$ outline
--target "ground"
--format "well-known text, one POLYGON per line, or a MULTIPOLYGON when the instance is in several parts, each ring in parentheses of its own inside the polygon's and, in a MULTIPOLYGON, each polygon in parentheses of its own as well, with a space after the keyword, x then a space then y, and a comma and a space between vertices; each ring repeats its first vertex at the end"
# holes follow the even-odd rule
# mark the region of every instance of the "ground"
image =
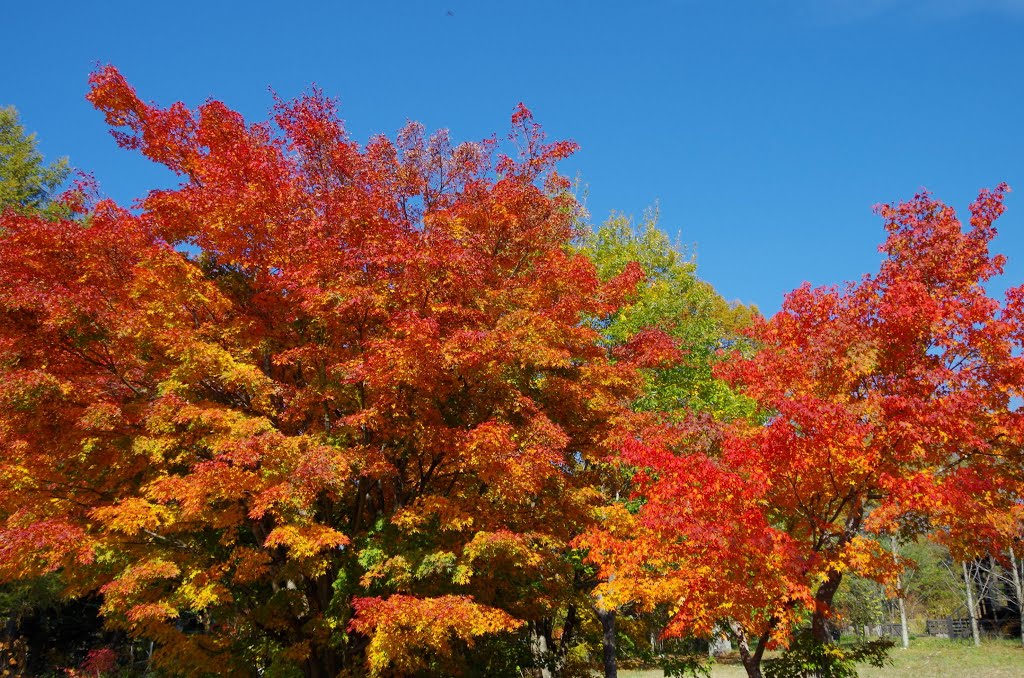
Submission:
MULTIPOLYGON (((912 639, 910 649, 895 648, 891 653, 893 665, 882 669, 864 666, 859 672, 861 678, 1024 678, 1024 650, 1019 642, 1003 641, 985 641, 981 648, 975 648, 967 642, 953 641, 925 637, 912 639)), ((711 678, 745 678, 746 674, 740 665, 715 664, 711 678)), ((646 671, 620 671, 619 678, 660 678, 664 674, 659 670, 646 671)))

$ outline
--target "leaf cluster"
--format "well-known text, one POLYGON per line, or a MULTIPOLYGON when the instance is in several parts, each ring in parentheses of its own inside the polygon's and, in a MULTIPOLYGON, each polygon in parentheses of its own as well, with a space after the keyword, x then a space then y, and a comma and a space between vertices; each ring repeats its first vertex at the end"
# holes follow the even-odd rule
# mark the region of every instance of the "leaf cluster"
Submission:
POLYGON ((763 663, 764 678, 858 678, 856 664, 866 664, 880 668, 892 663, 889 654, 895 642, 887 638, 847 645, 818 642, 809 632, 796 635, 790 645, 779 657, 767 659, 763 663))

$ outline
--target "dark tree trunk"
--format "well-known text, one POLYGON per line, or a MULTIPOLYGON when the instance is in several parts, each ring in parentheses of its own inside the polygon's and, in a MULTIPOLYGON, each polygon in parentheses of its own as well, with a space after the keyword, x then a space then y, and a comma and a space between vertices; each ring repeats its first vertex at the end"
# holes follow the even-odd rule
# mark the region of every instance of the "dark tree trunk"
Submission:
MULTIPOLYGON (((311 649, 311 653, 304 666, 304 675, 308 678, 334 678, 345 668, 360 670, 365 670, 365 649, 369 639, 357 634, 352 634, 347 642, 339 647, 328 642, 314 643, 311 649)), ((336 592, 333 585, 348 564, 348 562, 331 568, 318 578, 306 580, 304 584, 306 602, 310 609, 311 614, 322 614, 330 608, 336 592)))
POLYGON ((560 666, 564 666, 569 650, 575 638, 578 622, 579 622, 577 605, 570 604, 567 610, 566 619, 564 624, 561 638, 558 647, 558 660, 560 666))
POLYGON ((832 643, 833 639, 828 626, 829 613, 835 595, 842 580, 842 572, 831 571, 827 579, 819 587, 815 593, 816 606, 812 616, 812 636, 818 642, 824 644, 832 643))
POLYGON ((743 628, 738 623, 731 623, 730 626, 737 638, 737 643, 741 661, 747 674, 748 678, 763 678, 761 667, 761 663, 766 646, 770 635, 770 631, 765 632, 758 640, 758 645, 752 652, 750 647, 747 635, 743 628))
POLYGON ((314 645, 311 657, 306 662, 304 674, 309 678, 334 678, 340 672, 342 664, 338 652, 333 648, 314 645))
POLYGON ((603 646, 603 652, 604 674, 605 678, 617 678, 616 641, 616 613, 614 610, 606 611, 599 609, 595 609, 597 616, 601 623, 603 634, 602 644, 603 646))
POLYGON ((40 675, 47 668, 45 658, 48 647, 48 636, 40 619, 42 613, 37 612, 23 620, 21 632, 26 641, 27 649, 27 668, 30 675, 40 675))
MULTIPOLYGON (((815 609, 812 615, 812 636, 818 643, 827 644, 833 642, 827 623, 834 597, 842 580, 842 572, 831 571, 825 581, 820 585, 815 593, 815 609)), ((832 548, 834 552, 838 553, 850 543, 858 533, 863 519, 864 510, 861 502, 857 499, 845 521, 845 528, 832 548)))

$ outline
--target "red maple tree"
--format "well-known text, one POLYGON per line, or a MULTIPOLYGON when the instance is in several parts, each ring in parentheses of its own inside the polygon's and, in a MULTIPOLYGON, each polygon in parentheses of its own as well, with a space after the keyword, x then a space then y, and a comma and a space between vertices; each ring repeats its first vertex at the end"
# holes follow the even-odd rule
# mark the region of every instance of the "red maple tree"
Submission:
POLYGON ((971 208, 970 228, 964 230, 952 209, 924 193, 905 203, 879 207, 888 233, 880 272, 839 289, 804 286, 790 293, 774 318, 755 321, 749 335, 760 349, 750 355, 737 353, 717 368, 717 374, 757 403, 763 415, 760 421, 695 419, 671 432, 652 430, 625 447, 624 459, 643 469, 637 494, 646 502, 635 515, 618 506, 608 510, 616 518, 583 539, 608 579, 606 595, 614 601, 672 602, 674 613, 666 634, 706 633, 731 626, 750 677, 759 676, 762 653, 772 640, 784 642, 809 614, 814 638, 826 642, 832 600, 845 572, 891 582, 902 566, 883 546, 885 534, 910 539, 940 530, 963 547, 1000 540, 1001 517, 1021 500, 1024 415, 1012 403, 1024 393, 1022 287, 1011 290, 1004 305, 989 296, 983 285, 1002 270, 1004 258, 988 251, 1007 188, 983 191, 971 208))
POLYGON ((643 277, 636 265, 604 285, 587 259, 569 250, 578 206, 552 167, 576 148, 569 142, 548 143, 525 107, 511 117, 518 156, 501 155, 497 140, 457 145, 412 123, 393 140, 377 136, 362 148, 348 138, 331 101, 318 93, 276 106, 273 123, 250 124, 220 102, 163 108, 141 101, 119 72, 109 66, 94 73, 88 98, 103 113, 120 144, 172 169, 183 181, 176 189, 151 191, 132 211, 102 200, 82 219, 50 221, 7 213, 0 218, 0 518, 0 579, 11 580, 59 570, 71 596, 99 591, 108 625, 156 642, 155 662, 182 672, 240 673, 292 665, 312 676, 414 670, 426 653, 457 668, 458 654, 482 634, 515 629, 561 605, 574 569, 563 556, 600 499, 586 470, 615 453, 614 443, 631 424, 630 405, 642 383, 633 360, 612 360, 585 318, 608 315, 643 277))

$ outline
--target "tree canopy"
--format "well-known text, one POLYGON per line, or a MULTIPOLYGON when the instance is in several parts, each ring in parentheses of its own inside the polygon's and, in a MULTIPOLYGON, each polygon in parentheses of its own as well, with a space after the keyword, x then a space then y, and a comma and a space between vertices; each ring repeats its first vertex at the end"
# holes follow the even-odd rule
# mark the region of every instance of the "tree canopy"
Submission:
MULTIPOLYGON (((616 614, 660 620, 643 627, 667 639, 732 634, 750 677, 760 677, 764 650, 774 645, 824 661, 839 585, 848 575, 847 608, 866 580, 890 586, 908 562, 886 545, 931 536, 961 559, 1004 549, 1019 532, 1024 474, 1024 285, 997 301, 985 290, 1005 262, 989 249, 1008 188, 981 191, 966 229, 951 209, 927 193, 879 209, 887 234, 879 271, 842 287, 799 287, 768 320, 754 308, 723 300, 647 214, 640 225, 616 215, 592 232, 557 163, 576 151, 574 142, 547 140, 528 108, 516 107, 508 136, 458 144, 415 123, 361 145, 349 137, 332 101, 319 91, 275 105, 270 121, 252 123, 217 100, 196 107, 145 103, 113 66, 92 74, 88 99, 103 114, 119 144, 173 170, 181 185, 150 192, 130 209, 98 197, 87 180, 55 200, 67 163, 46 166, 11 109, 0 109, 0 582, 96 602, 110 632, 154 644, 147 668, 167 674, 305 676, 572 675, 574 649, 602 642, 608 675, 615 675, 616 614), (594 608, 602 631, 580 609, 594 608)), ((118 650, 99 646, 81 664, 91 675, 117 666, 118 650)), ((841 656, 875 660, 872 647, 841 656)))
POLYGON ((924 193, 905 203, 879 207, 888 236, 881 248, 885 258, 878 273, 841 288, 799 288, 786 296, 782 310, 769 320, 756 319, 748 332, 757 352, 733 352, 714 372, 755 403, 762 416, 721 422, 693 416, 674 430, 639 436, 623 448, 623 459, 648 470, 636 492, 645 502, 635 516, 619 509, 618 518, 586 540, 608 577, 608 595, 622 600, 667 601, 676 605, 670 632, 709 633, 717 623, 732 623, 750 676, 760 676, 760 654, 771 640, 784 643, 809 614, 817 642, 827 642, 833 596, 847 571, 891 584, 902 566, 884 546, 886 535, 912 539, 934 531, 960 550, 993 549, 1013 538, 1021 494, 1023 413, 1012 402, 1024 394, 1022 287, 1011 289, 1002 304, 988 295, 983 284, 1002 271, 1005 257, 988 252, 1006 188, 983 192, 971 207, 970 226, 965 232, 952 209, 924 193))
POLYGON ((522 106, 511 118, 519 156, 504 155, 495 141, 453 146, 443 131, 427 136, 418 124, 360 147, 348 139, 330 101, 317 93, 277 106, 273 123, 248 124, 218 101, 191 112, 179 103, 165 109, 143 103, 116 70, 107 67, 93 75, 89 97, 114 128, 119 142, 176 171, 184 181, 178 189, 151 192, 133 213, 104 200, 93 206, 87 223, 5 213, 0 248, 0 412, 0 439, 8 453, 0 464, 0 576, 10 579, 62 569, 71 592, 100 591, 108 624, 157 641, 157 663, 183 671, 228 673, 291 665, 316 676, 368 663, 373 673, 422 667, 423 656, 455 661, 450 642, 471 643, 478 634, 514 629, 558 602, 560 577, 572 574, 559 554, 589 520, 596 495, 588 483, 587 466, 612 456, 642 384, 637 367, 652 357, 643 343, 660 344, 648 333, 629 344, 640 359, 615 361, 580 318, 613 313, 644 276, 635 264, 603 283, 588 258, 568 250, 576 205, 552 166, 574 150, 571 142, 548 143, 522 106), (423 618, 439 620, 424 632, 423 618))

